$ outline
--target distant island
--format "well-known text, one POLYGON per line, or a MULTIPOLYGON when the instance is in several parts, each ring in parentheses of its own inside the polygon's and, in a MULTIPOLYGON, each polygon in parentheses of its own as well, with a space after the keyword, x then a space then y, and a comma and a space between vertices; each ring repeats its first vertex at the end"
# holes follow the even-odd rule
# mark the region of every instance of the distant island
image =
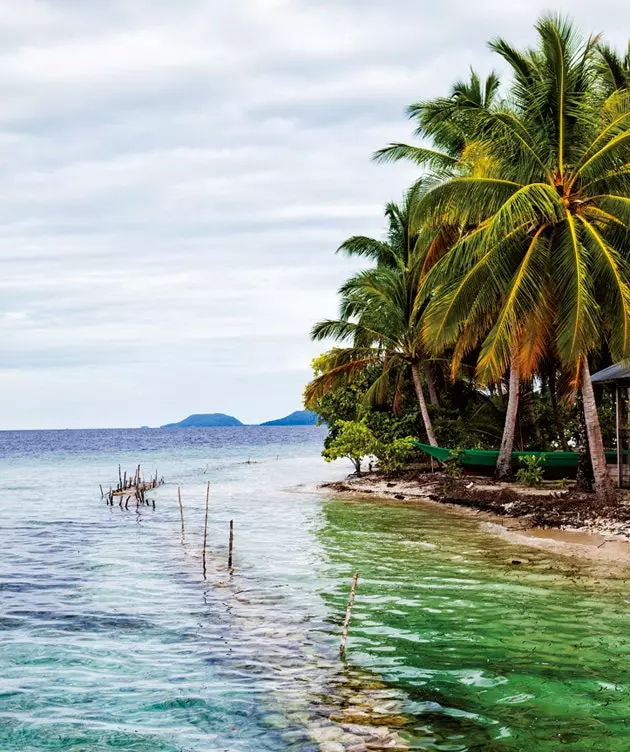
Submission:
POLYGON ((200 427, 234 427, 241 426, 244 424, 236 418, 232 416, 221 413, 212 413, 208 414, 193 414, 179 422, 171 423, 161 426, 161 428, 177 428, 200 427))
POLYGON ((282 418, 261 423, 260 426, 303 426, 316 425, 318 420, 317 414, 309 410, 298 410, 282 418))
MULTIPOLYGON (((165 424, 160 428, 184 428, 237 427, 245 425, 235 417, 221 413, 211 413, 209 414, 193 414, 181 421, 173 423, 165 424)), ((260 424, 262 426, 309 426, 316 425, 318 419, 316 414, 309 410, 298 410, 282 418, 265 422, 260 424)))

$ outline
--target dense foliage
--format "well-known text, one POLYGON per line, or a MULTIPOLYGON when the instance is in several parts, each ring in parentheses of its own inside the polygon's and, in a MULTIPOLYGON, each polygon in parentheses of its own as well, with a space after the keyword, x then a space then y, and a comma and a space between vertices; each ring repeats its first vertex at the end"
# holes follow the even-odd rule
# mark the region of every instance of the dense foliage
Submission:
POLYGON ((423 145, 391 144, 375 154, 378 161, 409 160, 421 168, 419 179, 399 204, 386 205, 387 232, 383 241, 356 235, 342 243, 340 251, 368 259, 370 266, 354 276, 340 289, 340 318, 316 323, 312 337, 340 343, 321 358, 305 396, 306 405, 328 421, 334 439, 338 420, 360 420, 380 440, 390 442, 408 435, 451 447, 492 446, 500 449, 496 474, 507 477, 513 448, 579 448, 590 454, 596 489, 603 498, 613 495, 603 450, 610 426, 610 408, 592 388, 590 371, 630 355, 630 98, 628 61, 594 36, 584 40, 567 19, 547 15, 536 24, 537 46, 520 50, 499 38, 490 44, 511 72, 503 84, 495 74, 457 82, 446 96, 410 106, 423 145))

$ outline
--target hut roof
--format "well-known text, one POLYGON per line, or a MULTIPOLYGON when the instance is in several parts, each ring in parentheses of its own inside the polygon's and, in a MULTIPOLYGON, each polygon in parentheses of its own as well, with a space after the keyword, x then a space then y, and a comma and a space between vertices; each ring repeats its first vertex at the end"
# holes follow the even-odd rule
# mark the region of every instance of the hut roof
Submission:
POLYGON ((605 384, 608 383, 614 383, 626 385, 630 385, 630 361, 626 360, 615 364, 604 369, 592 375, 591 379, 593 383, 605 384))

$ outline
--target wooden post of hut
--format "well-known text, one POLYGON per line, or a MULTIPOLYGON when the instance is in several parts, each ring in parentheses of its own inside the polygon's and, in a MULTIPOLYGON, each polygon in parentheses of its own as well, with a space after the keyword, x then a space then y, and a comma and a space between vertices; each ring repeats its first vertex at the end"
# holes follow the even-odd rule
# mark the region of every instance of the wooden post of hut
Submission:
POLYGON ((616 431, 616 476, 618 488, 630 487, 630 365, 620 362, 598 372, 591 377, 593 384, 607 387, 614 390, 615 400, 616 431), (624 463, 624 443, 627 444, 627 463, 624 463), (624 435, 628 441, 624 442, 624 435))

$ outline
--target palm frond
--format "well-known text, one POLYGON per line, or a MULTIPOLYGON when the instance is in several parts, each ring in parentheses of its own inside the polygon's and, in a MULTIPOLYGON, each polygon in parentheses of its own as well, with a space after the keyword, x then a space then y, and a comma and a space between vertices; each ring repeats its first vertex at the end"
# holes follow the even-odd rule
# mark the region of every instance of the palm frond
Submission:
POLYGON ((373 156, 374 161, 381 163, 395 162, 403 160, 408 161, 419 166, 425 166, 437 170, 449 170, 457 165, 458 159, 445 153, 434 150, 401 143, 392 143, 387 146, 376 151, 373 156))

